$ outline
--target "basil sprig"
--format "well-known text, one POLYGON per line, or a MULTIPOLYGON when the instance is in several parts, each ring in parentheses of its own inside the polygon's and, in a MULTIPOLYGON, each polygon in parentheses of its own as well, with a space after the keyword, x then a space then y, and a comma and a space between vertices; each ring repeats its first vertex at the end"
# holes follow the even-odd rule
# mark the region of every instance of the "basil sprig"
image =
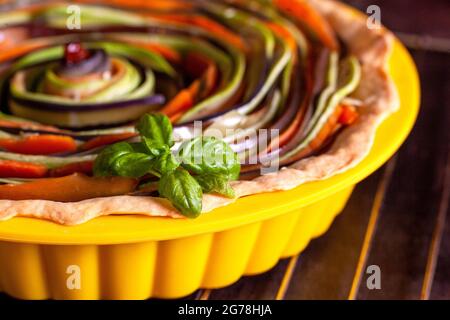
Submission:
POLYGON ((201 213, 202 207, 202 196, 203 194, 202 189, 198 182, 184 169, 180 167, 173 171, 165 174, 160 178, 158 189, 160 195, 166 198, 184 215, 190 218, 195 218, 201 213))
POLYGON ((216 174, 212 173, 210 174, 205 174, 199 175, 195 177, 197 181, 200 185, 203 191, 207 193, 218 193, 228 197, 233 198, 235 195, 234 191, 231 187, 229 183, 229 179, 226 175, 220 174, 216 174))
POLYGON ((166 145, 172 147, 174 143, 173 140, 173 131, 171 123, 168 117, 163 114, 146 114, 141 117, 136 126, 137 131, 144 137, 156 145, 166 145))
POLYGON ((171 148, 174 144, 173 129, 169 119, 164 114, 144 114, 137 123, 136 128, 140 135, 140 142, 135 143, 119 142, 105 148, 97 157, 94 164, 94 176, 119 176, 139 178, 149 174, 159 177, 158 191, 161 196, 167 198, 177 210, 187 217, 194 218, 201 213, 203 192, 220 194, 230 198, 235 196, 229 181, 238 179, 240 170, 240 163, 237 155, 225 141, 212 137, 197 137, 182 143, 176 155, 171 152, 171 148))

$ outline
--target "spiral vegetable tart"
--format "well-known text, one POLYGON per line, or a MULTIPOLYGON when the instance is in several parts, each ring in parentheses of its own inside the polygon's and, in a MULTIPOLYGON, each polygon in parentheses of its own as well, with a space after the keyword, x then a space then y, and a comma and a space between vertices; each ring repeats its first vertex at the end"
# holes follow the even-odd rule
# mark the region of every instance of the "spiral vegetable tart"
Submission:
POLYGON ((73 26, 66 10, 69 4, 48 2, 1 13, 0 18, 4 40, 0 45, 2 113, 0 123, 0 218, 4 220, 17 216, 37 217, 68 225, 79 224, 101 215, 116 214, 139 214, 177 218, 194 217, 242 197, 258 193, 291 189, 305 182, 324 179, 349 169, 363 159, 369 150, 377 127, 386 116, 396 110, 398 105, 395 89, 386 71, 386 63, 392 37, 385 29, 371 30, 332 1, 191 1, 171 0, 167 1, 110 1, 100 2, 76 1, 81 15, 73 26))

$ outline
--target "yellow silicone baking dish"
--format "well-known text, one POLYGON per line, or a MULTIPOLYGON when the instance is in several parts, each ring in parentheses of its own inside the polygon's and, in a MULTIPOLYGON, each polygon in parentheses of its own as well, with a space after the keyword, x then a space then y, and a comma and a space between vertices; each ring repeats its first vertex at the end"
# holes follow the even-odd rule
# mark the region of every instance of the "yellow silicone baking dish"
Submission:
POLYGON ((292 190, 251 196, 240 199, 234 204, 217 209, 194 220, 178 220, 137 216, 108 216, 95 219, 82 225, 69 227, 42 220, 26 218, 16 218, 0 223, 0 290, 14 297, 28 299, 143 299, 152 297, 173 298, 185 296, 200 288, 219 288, 237 281, 241 276, 261 273, 273 267, 279 259, 297 254, 305 248, 311 239, 324 233, 330 226, 334 218, 343 208, 355 185, 378 168, 393 155, 410 132, 418 112, 420 91, 417 71, 407 50, 397 40, 390 61, 390 71, 399 92, 401 103, 400 109, 383 122, 377 132, 374 144, 369 155, 358 165, 350 170, 326 180, 304 184, 292 190), (80 288, 66 285, 72 275, 80 275, 80 288))

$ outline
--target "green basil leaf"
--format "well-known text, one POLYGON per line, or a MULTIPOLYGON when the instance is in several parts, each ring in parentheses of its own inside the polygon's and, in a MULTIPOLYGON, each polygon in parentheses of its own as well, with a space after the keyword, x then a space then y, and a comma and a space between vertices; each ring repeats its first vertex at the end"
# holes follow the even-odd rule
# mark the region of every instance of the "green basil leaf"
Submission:
POLYGON ((239 160, 235 163, 235 164, 230 167, 228 174, 229 180, 238 180, 240 175, 240 172, 241 168, 239 160))
POLYGON ((134 151, 131 145, 125 142, 120 142, 109 146, 102 150, 96 158, 94 163, 93 170, 95 176, 109 176, 114 175, 114 163, 116 159, 123 155, 134 152, 134 151))
POLYGON ((116 175, 127 177, 138 178, 143 176, 148 173, 152 166, 152 157, 146 154, 142 153, 127 153, 129 154, 124 154, 116 158, 113 165, 113 168, 116 175))
POLYGON ((196 180, 185 170, 179 167, 177 170, 166 173, 161 177, 158 188, 159 194, 163 197, 167 198, 173 205, 177 209, 185 216, 191 218, 195 218, 201 213, 202 207, 202 189, 196 180))
POLYGON ((178 168, 180 164, 175 157, 170 151, 167 152, 162 154, 156 158, 152 160, 152 169, 161 174, 162 175, 167 173, 173 171, 178 168))
POLYGON ((133 143, 129 143, 133 149, 134 152, 141 153, 148 153, 148 151, 145 145, 141 142, 131 142, 133 143))
POLYGON ((168 145, 164 144, 162 144, 152 139, 147 138, 143 136, 142 137, 142 141, 141 143, 145 152, 156 157, 166 153, 170 152, 170 149, 168 145))
POLYGON ((141 135, 142 136, 162 145, 167 145, 170 147, 174 145, 172 134, 172 125, 168 117, 162 114, 144 114, 140 119, 137 124, 136 128, 141 135))
POLYGON ((237 178, 240 171, 240 165, 238 156, 227 143, 214 137, 204 137, 202 136, 186 141, 180 146, 179 155, 183 167, 196 174, 223 174, 228 176, 233 179, 237 178))
POLYGON ((194 177, 202 188, 203 192, 208 193, 217 193, 225 196, 230 198, 234 198, 235 196, 234 190, 232 188, 229 183, 229 177, 224 175, 218 174, 205 174, 203 175, 199 175, 194 177))

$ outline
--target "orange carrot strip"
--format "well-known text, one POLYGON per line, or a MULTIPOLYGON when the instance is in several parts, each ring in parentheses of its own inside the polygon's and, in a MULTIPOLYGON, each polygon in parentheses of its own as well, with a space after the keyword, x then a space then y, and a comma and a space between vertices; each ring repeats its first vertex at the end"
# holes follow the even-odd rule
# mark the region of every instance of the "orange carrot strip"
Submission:
POLYGON ((8 48, 8 50, 0 51, 0 62, 1 62, 15 58, 23 55, 33 50, 35 50, 44 47, 47 43, 48 41, 39 40, 39 41, 28 42, 18 43, 17 45, 12 48, 8 48))
POLYGON ((46 176, 48 170, 46 166, 42 165, 25 162, 10 160, 0 160, 0 177, 5 178, 41 178, 46 176))
POLYGON ((279 36, 283 38, 286 42, 291 51, 293 58, 292 57, 294 64, 297 57, 298 52, 297 49, 297 44, 295 39, 291 33, 284 27, 276 23, 271 22, 267 22, 266 25, 274 32, 279 36))
POLYGON ((274 4, 280 9, 288 13, 295 18, 300 22, 306 24, 310 30, 312 32, 316 35, 323 44, 332 50, 336 50, 340 47, 331 27, 322 15, 315 10, 307 1, 303 0, 274 0, 274 4))
POLYGON ((343 110, 342 106, 338 106, 334 112, 329 118, 327 122, 325 124, 321 129, 315 138, 313 139, 305 150, 306 153, 309 149, 309 153, 310 152, 314 151, 321 147, 328 137, 333 133, 334 133, 337 128, 340 124, 339 121, 338 121, 341 115, 343 110))
POLYGON ((136 133, 131 132, 127 132, 125 133, 115 134, 99 136, 91 139, 82 144, 80 148, 83 150, 89 150, 98 147, 111 144, 120 141, 136 136, 136 133))
POLYGON ((184 89, 179 92, 174 98, 169 101, 169 103, 164 106, 160 111, 170 117, 171 116, 175 114, 188 109, 193 105, 194 101, 193 97, 191 93, 188 89, 184 89))
POLYGON ((3 50, 8 50, 18 45, 19 43, 29 39, 29 32, 27 28, 25 27, 9 27, 11 28, 6 28, 1 31, 0 32, 1 39, 0 42, 0 50, 5 51, 3 50))
POLYGON ((341 105, 336 108, 336 109, 314 139, 310 142, 308 146, 295 156, 296 160, 307 156, 321 148, 329 137, 342 125, 339 120, 344 111, 345 107, 341 105))
POLYGON ((47 200, 67 202, 78 201, 91 198, 112 196, 125 194, 133 191, 137 184, 137 180, 123 177, 111 177, 105 178, 91 177, 81 174, 76 173, 71 175, 63 177, 41 179, 31 182, 14 185, 12 184, 0 185, 0 199, 20 200, 33 199, 47 200))
POLYGON ((45 155, 57 153, 62 152, 68 152, 75 151, 77 147, 75 140, 71 137, 67 136, 43 134, 44 135, 30 135, 18 140, 8 138, 4 139, 0 139, 0 147, 12 152, 24 154, 41 155, 45 155))
MULTIPOLYGON (((301 111, 296 113, 295 117, 291 123, 290 123, 289 127, 280 134, 278 138, 278 145, 281 146, 285 144, 295 133, 301 122, 304 116, 304 112, 303 110, 301 111)), ((273 143, 271 143, 269 147, 271 151, 273 147, 273 143)))
POLYGON ((344 104, 342 106, 342 112, 338 120, 339 123, 344 125, 348 125, 352 124, 356 120, 358 116, 358 112, 357 112, 355 107, 350 105, 344 104))
POLYGON ((197 91, 193 83, 194 88, 189 89, 195 98, 197 94, 201 97, 208 96, 215 87, 218 77, 218 70, 216 65, 214 61, 203 55, 196 53, 189 52, 185 57, 184 63, 187 72, 191 75, 196 78, 200 78, 201 84, 197 91))
POLYGON ((274 148, 276 146, 280 147, 287 143, 294 135, 296 131, 299 127, 305 115, 306 108, 304 107, 300 107, 301 109, 296 113, 294 118, 292 122, 291 122, 286 130, 282 131, 280 135, 277 138, 270 142, 266 152, 271 152, 274 148))
POLYGON ((82 161, 84 162, 70 163, 68 164, 58 168, 52 169, 49 171, 49 176, 52 177, 60 177, 70 175, 74 173, 81 173, 89 175, 92 174, 93 170, 93 166, 94 162, 92 161, 82 161))
POLYGON ((15 128, 26 129, 35 130, 39 130, 55 132, 61 132, 61 130, 55 127, 46 125, 43 125, 36 123, 24 121, 13 121, 2 119, 0 119, 0 127, 15 128))
POLYGON ((214 88, 216 84, 218 76, 218 71, 215 63, 206 57, 199 54, 190 53, 186 55, 184 62, 185 61, 187 72, 196 77, 200 77, 200 78, 192 82, 189 87, 181 91, 167 104, 160 111, 168 116, 174 121, 180 117, 187 110, 200 98, 209 95, 214 88))
POLYGON ((216 65, 210 65, 205 72, 202 78, 202 82, 203 84, 202 88, 201 97, 203 97, 207 96, 215 89, 218 77, 218 71, 216 65))
POLYGON ((210 19, 197 15, 170 14, 161 14, 155 15, 151 14, 147 15, 153 19, 158 20, 165 22, 177 22, 184 25, 194 25, 214 34, 219 38, 224 40, 242 51, 246 52, 246 46, 244 42, 241 37, 237 35, 222 25, 210 19))
POLYGON ((179 112, 174 114, 170 116, 169 117, 170 121, 173 123, 174 123, 180 119, 184 113, 185 112, 179 112))
POLYGON ((179 63, 181 61, 181 57, 180 53, 179 53, 173 49, 167 46, 162 45, 160 44, 150 43, 145 45, 149 50, 157 52, 170 61, 177 62, 179 63))

